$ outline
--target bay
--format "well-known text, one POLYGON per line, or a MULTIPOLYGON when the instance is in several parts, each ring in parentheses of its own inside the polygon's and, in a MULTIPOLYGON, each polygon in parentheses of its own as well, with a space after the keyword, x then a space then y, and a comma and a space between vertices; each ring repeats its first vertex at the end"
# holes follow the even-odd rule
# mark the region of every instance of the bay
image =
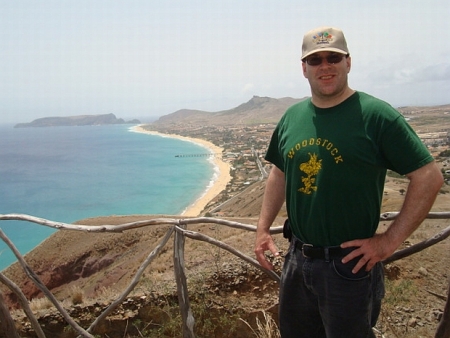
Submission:
MULTIPOLYGON (((205 153, 205 149, 200 145, 178 139, 132 132, 130 125, 35 128, 15 128, 3 125, 0 130, 0 214, 18 213, 31 215, 55 221, 70 223, 85 218, 98 216, 144 214, 180 214, 203 194, 214 176, 214 165, 204 157, 175 157, 179 154, 205 153)), ((18 248, 22 254, 28 252, 53 233, 53 229, 32 223, 20 221, 0 221, 0 227, 18 248)), ((0 246, 0 271, 14 262, 15 258, 2 240, 0 246)))

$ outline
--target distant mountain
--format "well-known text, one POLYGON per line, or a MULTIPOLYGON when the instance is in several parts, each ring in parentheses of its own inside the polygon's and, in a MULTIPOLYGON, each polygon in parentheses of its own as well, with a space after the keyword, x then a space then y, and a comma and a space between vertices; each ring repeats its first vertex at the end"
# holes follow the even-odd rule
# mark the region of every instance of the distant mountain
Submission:
POLYGON ((140 124, 140 120, 132 120, 127 122, 120 118, 118 120, 114 114, 103 114, 101 115, 86 115, 63 117, 46 117, 37 119, 29 123, 20 123, 15 125, 14 128, 39 127, 69 126, 71 126, 103 125, 118 124, 140 124))
POLYGON ((298 99, 287 97, 278 99, 266 97, 253 96, 249 101, 238 106, 232 109, 216 112, 209 112, 197 110, 182 109, 170 114, 163 116, 151 124, 161 127, 167 127, 171 125, 184 125, 188 126, 205 125, 242 125, 266 123, 277 123, 288 107, 306 98, 298 99))

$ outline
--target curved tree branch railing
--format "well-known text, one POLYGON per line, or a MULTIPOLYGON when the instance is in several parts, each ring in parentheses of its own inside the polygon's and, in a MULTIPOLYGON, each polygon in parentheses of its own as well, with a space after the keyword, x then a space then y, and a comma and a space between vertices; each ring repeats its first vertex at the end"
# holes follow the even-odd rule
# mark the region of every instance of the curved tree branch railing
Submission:
POLYGON ((71 326, 84 337, 95 338, 87 332, 73 320, 67 312, 58 301, 54 296, 42 282, 39 277, 35 274, 25 261, 23 257, 17 249, 0 228, 0 237, 8 246, 12 250, 14 254, 17 258, 25 273, 33 282, 46 296, 53 304, 56 308, 62 315, 66 321, 71 326))
MULTIPOLYGON (((183 337, 194 337, 194 325, 195 321, 190 307, 184 262, 184 243, 185 237, 209 243, 233 254, 267 274, 272 279, 279 282, 280 278, 275 272, 262 268, 256 260, 225 243, 195 231, 187 230, 187 225, 194 224, 217 224, 248 231, 256 232, 256 226, 232 221, 208 217, 186 218, 159 218, 116 225, 103 225, 99 226, 79 225, 56 222, 28 215, 18 214, 0 215, 0 220, 14 220, 31 222, 59 230, 72 230, 90 232, 120 233, 128 230, 150 226, 161 225, 171 225, 160 242, 142 263, 128 286, 123 293, 102 312, 86 330, 79 326, 70 316, 27 264, 22 256, 14 245, 0 228, 0 238, 5 242, 15 255, 26 274, 53 304, 62 315, 68 324, 82 337, 91 337, 97 325, 121 304, 138 283, 148 265, 158 256, 174 233, 174 266, 180 310, 182 316, 183 332, 183 337)), ((431 238, 396 252, 382 263, 387 264, 399 259, 409 256, 433 245, 445 239, 450 236, 450 226, 431 238)), ((25 297, 19 288, 0 272, 0 281, 8 287, 18 298, 38 337, 45 338, 44 334, 32 312, 25 297)), ((447 332, 443 335, 436 333, 436 337, 447 338, 446 334, 450 331, 450 323, 442 321, 448 317, 449 298, 448 296, 446 306, 447 316, 441 320, 438 328, 439 332, 447 332)), ((450 219, 450 212, 430 212, 426 218, 431 219, 450 219)), ((380 221, 393 220, 399 212, 388 212, 380 215, 380 221)), ((282 226, 271 227, 271 234, 282 233, 282 226)), ((10 321, 0 322, 0 325, 9 325, 6 329, 11 330, 10 321)), ((0 310, 6 308, 2 297, 0 297, 0 310)))

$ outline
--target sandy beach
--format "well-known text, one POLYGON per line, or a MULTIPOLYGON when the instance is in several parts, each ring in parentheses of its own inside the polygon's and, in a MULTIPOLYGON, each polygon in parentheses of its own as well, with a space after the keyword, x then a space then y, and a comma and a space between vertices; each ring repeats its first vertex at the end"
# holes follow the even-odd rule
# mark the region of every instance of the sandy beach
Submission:
MULTIPOLYGON (((220 156, 214 156, 213 159, 214 164, 218 169, 218 173, 217 177, 211 186, 209 186, 202 196, 198 199, 181 214, 184 216, 190 216, 194 217, 199 216, 202 211, 207 204, 222 191, 224 190, 231 179, 230 172, 230 164, 222 160, 220 156)), ((196 138, 191 138, 173 134, 165 134, 146 130, 140 125, 132 128, 132 130, 136 132, 167 137, 175 138, 195 143, 207 148, 214 154, 222 154, 223 149, 208 141, 196 138)))

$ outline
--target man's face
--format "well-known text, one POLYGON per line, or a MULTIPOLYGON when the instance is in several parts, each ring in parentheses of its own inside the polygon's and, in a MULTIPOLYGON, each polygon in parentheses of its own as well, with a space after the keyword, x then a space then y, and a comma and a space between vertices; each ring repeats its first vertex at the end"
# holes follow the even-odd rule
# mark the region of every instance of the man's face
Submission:
POLYGON ((307 57, 304 63, 302 62, 303 73, 310 83, 313 100, 325 100, 329 101, 330 99, 337 98, 348 88, 347 75, 349 73, 351 66, 351 60, 350 56, 347 57, 343 54, 331 52, 318 52, 307 57))

